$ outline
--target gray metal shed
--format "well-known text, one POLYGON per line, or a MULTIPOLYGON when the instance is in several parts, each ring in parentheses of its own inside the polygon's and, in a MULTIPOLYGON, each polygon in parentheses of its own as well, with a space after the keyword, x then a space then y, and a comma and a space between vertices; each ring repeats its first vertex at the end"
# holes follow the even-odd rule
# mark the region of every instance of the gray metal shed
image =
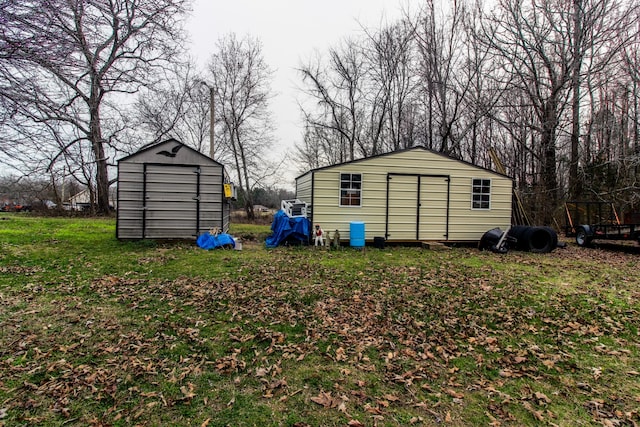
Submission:
POLYGON ((118 192, 116 238, 121 239, 195 239, 201 234, 216 227, 227 233, 229 224, 230 205, 224 194, 225 172, 223 165, 174 139, 169 140, 146 147, 133 154, 118 160, 118 192))

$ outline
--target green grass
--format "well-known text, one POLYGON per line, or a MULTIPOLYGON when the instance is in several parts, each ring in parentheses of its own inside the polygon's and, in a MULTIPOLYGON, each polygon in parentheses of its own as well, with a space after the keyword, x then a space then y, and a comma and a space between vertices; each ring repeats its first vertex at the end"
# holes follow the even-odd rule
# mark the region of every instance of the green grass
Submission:
POLYGON ((464 248, 430 252, 416 247, 330 251, 309 247, 265 249, 263 243, 270 226, 232 225, 231 234, 243 238, 243 251, 203 251, 191 242, 117 241, 113 219, 67 219, 4 215, 0 225, 0 426, 40 425, 330 426, 353 424, 388 426, 413 425, 633 425, 639 423, 640 364, 638 255, 569 246, 545 255, 512 252, 503 256, 464 248))

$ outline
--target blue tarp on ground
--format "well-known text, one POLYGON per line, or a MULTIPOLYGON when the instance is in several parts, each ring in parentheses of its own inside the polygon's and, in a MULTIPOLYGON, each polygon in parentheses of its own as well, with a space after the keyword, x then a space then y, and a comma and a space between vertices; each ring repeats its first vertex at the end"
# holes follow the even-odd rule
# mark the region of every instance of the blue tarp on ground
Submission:
POLYGON ((208 232, 205 232, 198 237, 196 242, 198 246, 204 249, 213 249, 230 245, 231 247, 235 247, 235 241, 229 234, 223 233, 216 236, 212 235, 208 232))
POLYGON ((310 235, 310 221, 306 218, 302 217, 290 218, 283 210, 279 210, 274 216, 271 228, 273 233, 266 239, 266 246, 270 248, 276 247, 286 240, 294 239, 302 243, 307 243, 310 235))

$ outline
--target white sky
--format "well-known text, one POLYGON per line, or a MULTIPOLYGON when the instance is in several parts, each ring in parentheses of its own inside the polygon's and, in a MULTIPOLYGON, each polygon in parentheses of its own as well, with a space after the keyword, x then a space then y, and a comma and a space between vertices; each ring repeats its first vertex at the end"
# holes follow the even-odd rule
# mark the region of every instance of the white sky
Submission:
MULTIPOLYGON (((294 143, 300 141, 302 136, 302 124, 296 99, 300 95, 297 89, 301 84, 299 76, 295 70, 318 50, 324 56, 330 46, 335 46, 342 38, 362 34, 362 28, 377 28, 385 21, 393 22, 402 15, 402 11, 409 4, 412 9, 421 4, 420 0, 195 0, 193 14, 186 26, 191 35, 191 52, 203 70, 215 48, 217 40, 223 35, 233 32, 240 38, 247 34, 259 38, 262 43, 264 59, 274 71, 272 86, 275 96, 270 105, 276 124, 276 145, 273 150, 280 157, 288 150, 292 150, 294 143)), ((293 172, 287 179, 293 179, 293 172)))

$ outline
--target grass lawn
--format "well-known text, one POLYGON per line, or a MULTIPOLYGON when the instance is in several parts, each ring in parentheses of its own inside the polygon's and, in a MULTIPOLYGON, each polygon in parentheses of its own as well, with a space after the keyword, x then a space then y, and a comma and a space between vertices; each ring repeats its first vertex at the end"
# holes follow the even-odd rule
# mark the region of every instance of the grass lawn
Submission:
MULTIPOLYGON (((0 426, 379 426, 491 425, 630 426, 640 425, 640 296, 639 255, 608 250, 584 249, 571 245, 548 254, 511 253, 500 255, 463 247, 439 251, 405 248, 327 251, 305 246, 266 250, 261 242, 244 240, 242 251, 204 251, 192 243, 120 242, 115 239, 115 220, 42 218, 6 213, 0 219, 0 426)), ((242 225, 231 232, 248 239, 263 239, 270 227, 242 225)))

